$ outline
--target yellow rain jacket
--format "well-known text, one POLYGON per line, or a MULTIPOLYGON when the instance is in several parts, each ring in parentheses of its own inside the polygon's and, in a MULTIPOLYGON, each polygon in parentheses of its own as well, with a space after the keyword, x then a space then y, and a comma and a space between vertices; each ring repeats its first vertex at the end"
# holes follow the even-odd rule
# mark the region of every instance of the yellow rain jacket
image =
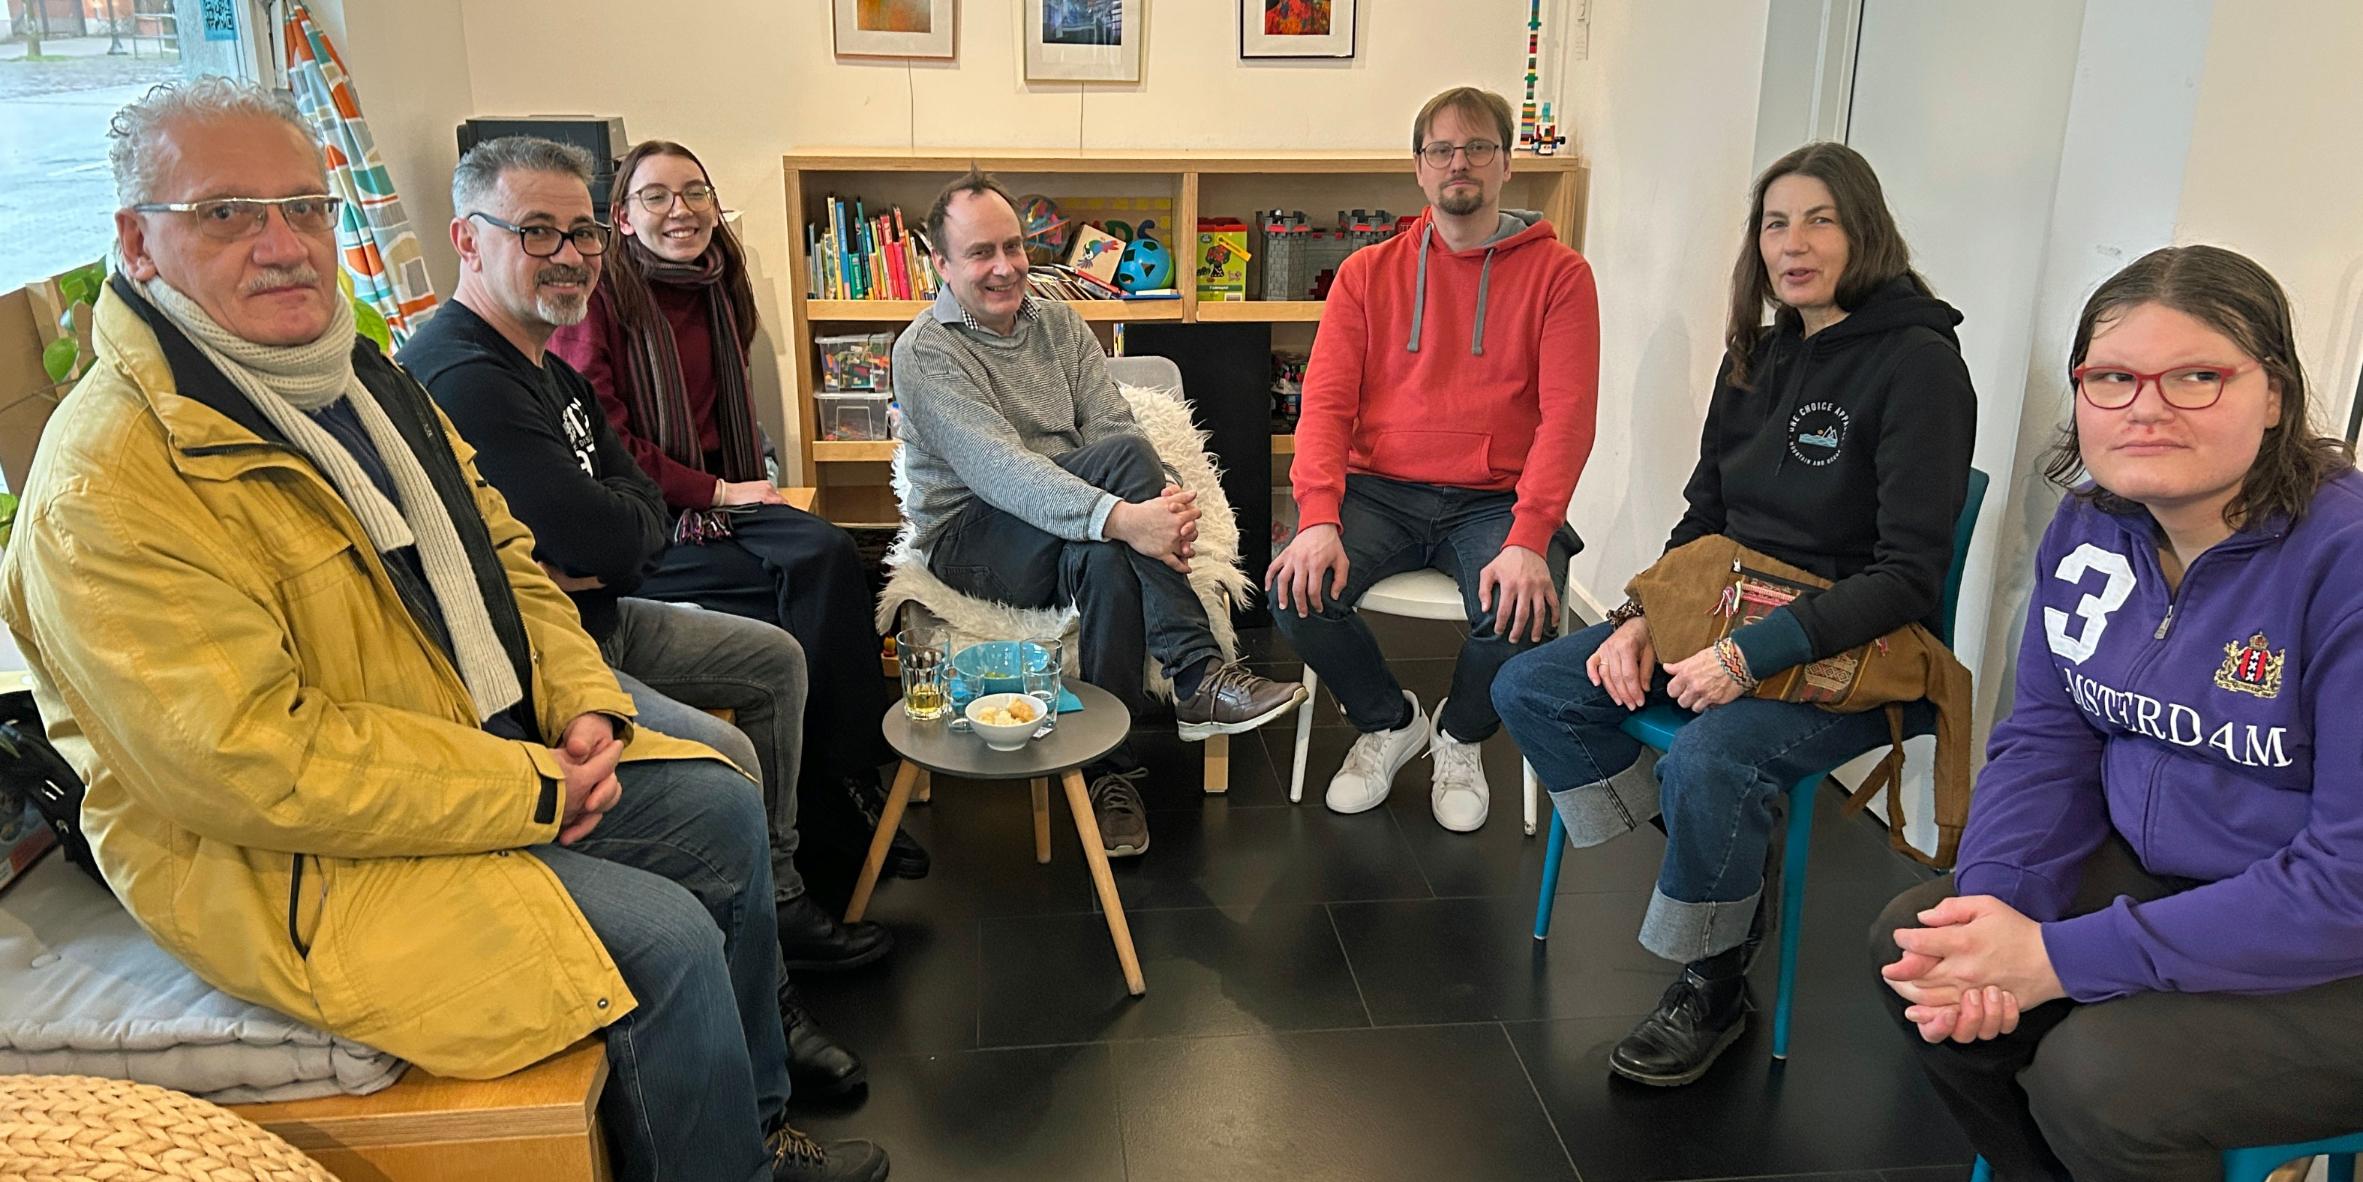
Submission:
MULTIPOLYGON (((498 737, 479 725, 466 686, 337 492, 136 290, 117 280, 96 307, 94 366, 49 419, 0 572, 0 612, 29 661, 50 738, 88 784, 82 820, 109 885, 153 937, 215 987, 450 1076, 481 1079, 527 1066, 626 1014, 637 1004, 594 932, 550 869, 522 848, 556 839, 564 777, 548 746, 498 737)), ((363 340, 355 366, 443 492, 543 740, 586 711, 629 719, 634 711, 569 602, 533 561, 533 543, 420 386, 363 340)), ((706 747, 623 725, 627 760, 719 757, 706 747)))

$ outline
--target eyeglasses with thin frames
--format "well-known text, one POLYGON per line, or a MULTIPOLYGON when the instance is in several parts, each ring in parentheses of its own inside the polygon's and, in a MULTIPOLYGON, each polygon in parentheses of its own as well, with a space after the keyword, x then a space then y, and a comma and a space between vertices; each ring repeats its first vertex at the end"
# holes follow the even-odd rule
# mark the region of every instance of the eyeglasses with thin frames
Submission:
POLYGON ((676 198, 691 212, 704 212, 712 208, 716 201, 716 190, 709 185, 694 184, 677 191, 661 185, 647 186, 633 193, 633 197, 645 211, 655 214, 665 213, 671 209, 676 198))
POLYGON ((1427 144, 1416 154, 1432 168, 1445 168, 1451 165, 1456 153, 1464 154, 1471 167, 1482 167, 1489 164, 1501 150, 1501 145, 1490 141, 1476 140, 1460 145, 1438 142, 1427 144))
POLYGON ((171 212, 193 214, 198 230, 212 240, 229 242, 245 239, 263 231, 271 209, 277 207, 292 232, 311 236, 334 231, 344 199, 320 193, 277 198, 219 198, 188 202, 151 202, 131 205, 132 212, 147 213, 171 212))
POLYGON ((571 243, 579 254, 586 257, 600 255, 607 247, 611 230, 607 224, 591 222, 565 230, 553 225, 520 226, 479 210, 466 216, 480 219, 492 226, 518 235, 522 249, 529 257, 546 258, 555 256, 565 243, 571 243))
POLYGON ((2240 365, 2194 363, 2148 374, 2120 366, 2084 365, 2072 370, 2071 379, 2079 394, 2096 410, 2122 410, 2134 404, 2143 386, 2156 385, 2165 404, 2178 410, 2193 411, 2206 410, 2220 401, 2225 385, 2258 365, 2254 362, 2240 365))

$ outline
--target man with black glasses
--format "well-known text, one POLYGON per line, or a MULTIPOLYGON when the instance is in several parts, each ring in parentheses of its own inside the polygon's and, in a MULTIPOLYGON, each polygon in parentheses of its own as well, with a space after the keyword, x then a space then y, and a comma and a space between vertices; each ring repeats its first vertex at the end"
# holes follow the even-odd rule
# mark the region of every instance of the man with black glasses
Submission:
MULTIPOLYGON (((472 448, 480 472, 534 536, 534 556, 577 607, 581 620, 650 728, 710 744, 762 779, 765 791, 777 935, 788 969, 828 972, 872 963, 891 950, 891 934, 878 924, 842 925, 809 895, 796 867, 796 784, 806 686, 805 654, 793 636, 762 621, 630 596, 671 530, 662 494, 611 429, 588 382, 545 348, 555 328, 581 320, 613 238, 592 215, 589 157, 578 149, 532 137, 505 137, 478 145, 461 160, 454 174, 452 235, 463 273, 453 298, 405 346, 401 355, 472 448), (704 712, 729 709, 732 724, 704 712)), ((862 1061, 818 1029, 783 975, 778 993, 796 1095, 843 1095, 862 1083, 862 1061)))
POLYGON ((1556 634, 1567 564, 1581 543, 1566 523, 1567 506, 1594 434, 1599 330, 1592 270, 1537 213, 1503 208, 1513 140, 1509 103, 1494 93, 1461 86, 1431 98, 1414 118, 1413 171, 1430 205, 1406 234, 1354 254, 1337 273, 1305 378, 1292 470, 1300 530, 1267 572, 1275 621, 1361 733, 1328 786, 1325 803, 1339 813, 1359 813, 1383 803, 1402 764, 1424 751, 1434 754, 1431 812, 1447 831, 1473 831, 1487 820, 1490 794, 1477 746, 1501 726, 1490 697, 1494 675, 1510 657, 1556 634), (1373 635, 1353 610, 1366 590, 1387 576, 1430 567, 1456 578, 1470 627, 1447 696, 1430 715, 1393 677, 1373 635))

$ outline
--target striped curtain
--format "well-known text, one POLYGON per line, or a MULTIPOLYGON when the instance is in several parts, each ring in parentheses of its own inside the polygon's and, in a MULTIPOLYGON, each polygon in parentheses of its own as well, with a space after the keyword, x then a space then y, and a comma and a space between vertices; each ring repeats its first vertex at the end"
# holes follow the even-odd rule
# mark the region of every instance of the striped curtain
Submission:
POLYGON ((289 86, 300 109, 324 144, 331 191, 345 200, 337 236, 344 270, 359 309, 374 309, 383 319, 393 347, 399 347, 424 321, 437 304, 418 242, 363 117, 356 91, 335 49, 302 2, 288 3, 284 29, 289 86))

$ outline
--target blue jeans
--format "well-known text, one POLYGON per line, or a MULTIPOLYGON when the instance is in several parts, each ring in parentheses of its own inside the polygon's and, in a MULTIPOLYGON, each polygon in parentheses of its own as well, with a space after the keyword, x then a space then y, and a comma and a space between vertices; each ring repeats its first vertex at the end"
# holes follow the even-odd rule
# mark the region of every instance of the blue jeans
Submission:
POLYGON ((601 941, 639 1004, 603 1031, 611 1074, 600 1103, 619 1178, 635 1182, 769 1178, 764 1130, 783 1116, 790 1089, 777 990, 781 978, 763 804, 752 782, 719 762, 699 760, 629 763, 619 767, 622 800, 574 846, 540 845, 528 850, 555 873, 601 941))
MULTIPOLYGON (((1349 563, 1344 593, 1331 599, 1323 587, 1324 608, 1305 617, 1274 605, 1272 615, 1278 629, 1336 696, 1348 720, 1365 734, 1403 726, 1404 694, 1374 636, 1354 607, 1373 584, 1390 575, 1433 568, 1456 578, 1469 627, 1457 661, 1442 724, 1452 738, 1474 743, 1489 737, 1501 726, 1490 693, 1496 675, 1506 661, 1536 644, 1494 634, 1494 614, 1479 607, 1478 581, 1483 568, 1501 554, 1513 522, 1514 492, 1477 490, 1404 482, 1359 473, 1348 477, 1338 525, 1349 563)), ((1568 562, 1582 546, 1574 531, 1563 523, 1554 534, 1545 558, 1554 587, 1564 591, 1568 562)), ((1558 619, 1547 621, 1555 634, 1558 619)))
POLYGON ((599 646, 638 711, 640 724, 667 735, 703 743, 715 749, 762 783, 771 841, 772 878, 779 903, 802 896, 806 888, 793 860, 798 848, 797 797, 807 685, 805 654, 794 637, 774 625, 723 612, 629 597, 617 600, 617 624, 599 646), (706 711, 731 709, 734 720, 726 723, 706 711))
MULTIPOLYGON (((1589 680, 1585 662, 1614 629, 1601 623, 1520 656, 1504 666, 1492 689, 1501 717, 1552 798, 1574 847, 1594 846, 1662 815, 1668 846, 1639 939, 1645 948, 1668 959, 1689 963, 1727 950, 1743 942, 1765 883, 1764 871, 1779 800, 1791 785, 1887 743, 1885 711, 1842 714, 1813 706, 1744 697, 1696 715, 1680 731, 1663 759, 1620 728, 1630 713, 1589 680)), ((1934 707, 1922 700, 1904 709, 1907 735, 1933 730, 1934 707)), ((1650 702, 1665 702, 1668 678, 1661 667, 1651 681, 1650 702)))

